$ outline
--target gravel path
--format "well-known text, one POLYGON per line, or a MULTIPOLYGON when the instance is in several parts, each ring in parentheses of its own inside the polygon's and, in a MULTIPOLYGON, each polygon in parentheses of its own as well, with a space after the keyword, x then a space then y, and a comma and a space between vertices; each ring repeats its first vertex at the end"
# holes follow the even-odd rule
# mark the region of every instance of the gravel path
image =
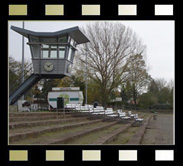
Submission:
POLYGON ((141 144, 153 144, 162 145, 160 144, 172 145, 173 143, 173 114, 162 114, 158 113, 157 115, 157 119, 155 120, 154 121, 152 117, 151 119, 148 126, 147 127, 144 135, 142 139, 141 144))

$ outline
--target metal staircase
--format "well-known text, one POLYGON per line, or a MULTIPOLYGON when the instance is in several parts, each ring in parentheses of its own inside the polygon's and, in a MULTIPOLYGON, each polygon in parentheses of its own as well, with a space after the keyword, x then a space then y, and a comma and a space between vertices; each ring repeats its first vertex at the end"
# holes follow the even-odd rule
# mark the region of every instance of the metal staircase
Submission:
POLYGON ((20 85, 9 97, 9 104, 11 105, 15 103, 19 98, 31 88, 41 79, 41 76, 36 74, 32 74, 29 78, 20 85))
POLYGON ((33 74, 33 68, 32 63, 31 63, 24 66, 24 72, 22 72, 22 67, 16 67, 15 65, 15 69, 11 69, 14 74, 21 77, 19 77, 11 78, 11 81, 9 83, 9 94, 10 92, 9 99, 9 104, 11 105, 15 103, 19 98, 31 88, 41 79, 41 76, 39 75, 33 74), (25 80, 24 80, 23 84, 22 82, 21 84, 22 79, 23 76, 25 80))
POLYGON ((18 68, 13 71, 14 74, 21 76, 21 77, 13 79, 12 78, 10 83, 9 81, 9 94, 10 92, 9 99, 9 105, 11 105, 13 104, 20 99, 22 95, 23 95, 35 85, 40 79, 45 78, 52 78, 52 79, 56 78, 60 78, 60 79, 64 77, 65 75, 62 74, 56 75, 49 74, 51 75, 35 74, 33 72, 33 68, 32 63, 26 66, 25 65, 24 72, 24 77, 27 77, 23 83, 20 83, 23 75, 21 71, 21 67, 18 68))

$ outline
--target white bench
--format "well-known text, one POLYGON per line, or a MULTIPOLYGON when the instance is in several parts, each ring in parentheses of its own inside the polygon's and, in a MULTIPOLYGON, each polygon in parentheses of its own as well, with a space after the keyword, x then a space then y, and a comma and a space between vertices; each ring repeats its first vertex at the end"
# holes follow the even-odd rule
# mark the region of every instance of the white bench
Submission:
POLYGON ((94 108, 93 111, 93 113, 91 114, 95 115, 99 115, 104 114, 104 108, 94 108))
POLYGON ((104 114, 104 109, 102 108, 91 108, 90 106, 88 117, 88 119, 96 119, 101 118, 104 114))
POLYGON ((103 120, 105 121, 106 120, 112 120, 119 117, 119 115, 118 114, 114 112, 112 108, 107 108, 105 111, 105 116, 103 120))
POLYGON ((140 118, 139 118, 138 114, 135 114, 134 118, 135 122, 134 120, 133 126, 138 126, 142 125, 144 119, 140 118))
POLYGON ((119 118, 120 118, 119 122, 127 122, 132 118, 128 116, 127 116, 125 112, 120 112, 122 111, 118 110, 119 118))
POLYGON ((135 114, 134 119, 137 121, 143 121, 143 119, 141 118, 139 118, 138 114, 135 114))
MULTIPOLYGON (((128 115, 132 118, 135 119, 136 114, 132 114, 132 112, 130 111, 128 111, 128 115)), ((137 113, 137 115, 138 115, 138 114, 137 113)))

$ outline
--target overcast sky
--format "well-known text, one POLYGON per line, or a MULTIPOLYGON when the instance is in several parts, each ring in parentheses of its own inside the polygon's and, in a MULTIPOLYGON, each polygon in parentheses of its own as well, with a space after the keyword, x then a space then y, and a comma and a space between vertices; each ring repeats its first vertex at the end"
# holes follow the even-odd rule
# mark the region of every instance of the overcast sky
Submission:
MULTIPOLYGON (((154 79, 159 78, 163 78, 167 80, 167 81, 174 80, 174 56, 175 58, 174 51, 174 21, 119 21, 126 26, 131 28, 135 32, 137 33, 139 37, 142 41, 147 47, 147 53, 146 51, 147 57, 147 64, 149 67, 149 73, 154 79)), ((88 23, 93 21, 25 21, 25 29, 31 30, 33 31, 52 32, 76 26, 83 27, 88 23)), ((16 60, 21 61, 22 55, 22 36, 10 29, 11 25, 19 27, 22 27, 22 21, 9 21, 9 55, 13 56, 16 60)), ((31 60, 30 49, 26 43, 29 41, 25 38, 25 60, 31 60)))

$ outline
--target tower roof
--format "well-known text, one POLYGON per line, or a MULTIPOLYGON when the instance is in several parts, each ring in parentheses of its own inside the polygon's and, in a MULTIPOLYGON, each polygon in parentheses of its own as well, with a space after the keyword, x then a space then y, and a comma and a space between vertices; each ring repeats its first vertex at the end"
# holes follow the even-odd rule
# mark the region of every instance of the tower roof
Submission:
POLYGON ((67 35, 71 36, 76 42, 77 44, 81 44, 84 43, 89 42, 89 40, 80 30, 78 26, 62 30, 54 32, 36 32, 32 31, 17 27, 13 26, 11 26, 11 29, 20 34, 24 36, 25 37, 29 38, 29 36, 46 37, 59 37, 67 35))

